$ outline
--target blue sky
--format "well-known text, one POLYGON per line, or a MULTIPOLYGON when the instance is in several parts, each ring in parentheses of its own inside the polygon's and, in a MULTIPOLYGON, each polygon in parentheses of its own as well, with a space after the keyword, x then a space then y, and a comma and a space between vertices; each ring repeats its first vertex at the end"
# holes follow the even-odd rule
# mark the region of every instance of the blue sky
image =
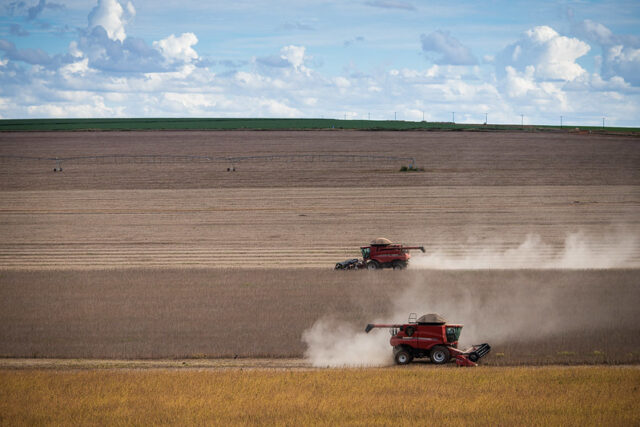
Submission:
POLYGON ((332 117, 337 118, 451 121, 453 111, 457 122, 484 122, 486 112, 489 123, 519 123, 522 115, 529 124, 558 124, 562 115, 565 125, 601 125, 603 116, 608 126, 640 126, 640 1, 483 1, 371 0, 344 1, 278 0, 267 1, 125 0, 0 0, 0 118, 95 117, 332 117))

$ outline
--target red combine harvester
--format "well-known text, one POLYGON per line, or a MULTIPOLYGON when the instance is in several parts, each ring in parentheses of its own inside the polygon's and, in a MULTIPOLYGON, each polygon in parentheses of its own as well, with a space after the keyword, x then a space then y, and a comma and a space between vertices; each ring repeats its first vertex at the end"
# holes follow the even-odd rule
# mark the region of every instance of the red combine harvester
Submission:
POLYGON ((433 364, 445 364, 452 360, 459 366, 477 366, 476 362, 490 351, 491 347, 486 343, 473 346, 463 351, 457 349, 458 341, 463 326, 458 324, 447 324, 446 320, 436 314, 428 314, 416 319, 416 313, 410 313, 408 324, 368 324, 365 330, 368 334, 373 328, 390 328, 391 336, 390 343, 393 348, 394 359, 396 364, 403 365, 410 363, 414 358, 429 358, 433 364))
POLYGON ((394 244, 389 240, 385 238, 378 238, 371 242, 369 246, 360 247, 363 258, 361 261, 356 258, 337 263, 335 267, 336 270, 347 269, 359 269, 366 268, 372 270, 384 268, 402 269, 406 268, 411 257, 409 250, 421 250, 424 254, 425 250, 423 246, 405 246, 401 244, 394 244))

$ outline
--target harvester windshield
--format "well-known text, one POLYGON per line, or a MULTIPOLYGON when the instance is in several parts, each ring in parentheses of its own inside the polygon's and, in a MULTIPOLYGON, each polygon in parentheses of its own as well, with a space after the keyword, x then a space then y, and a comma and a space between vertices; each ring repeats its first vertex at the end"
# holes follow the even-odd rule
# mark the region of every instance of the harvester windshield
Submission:
POLYGON ((461 333, 462 327, 463 326, 447 326, 446 329, 447 342, 452 343, 458 341, 461 333))
POLYGON ((368 259, 370 256, 370 248, 366 247, 365 248, 361 248, 362 255, 364 260, 368 259))

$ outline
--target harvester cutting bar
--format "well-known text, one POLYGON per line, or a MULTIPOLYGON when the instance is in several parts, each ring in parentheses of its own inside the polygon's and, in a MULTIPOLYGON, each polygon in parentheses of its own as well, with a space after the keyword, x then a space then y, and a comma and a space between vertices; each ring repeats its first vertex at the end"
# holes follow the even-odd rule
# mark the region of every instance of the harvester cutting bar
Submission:
POLYGON ((470 354, 474 354, 478 357, 476 358, 479 359, 483 357, 490 352, 491 348, 489 344, 488 343, 484 343, 479 345, 473 346, 472 350, 470 354))
POLYGON ((491 348, 488 343, 482 343, 484 344, 475 345, 463 351, 458 350, 454 348, 448 348, 453 357, 454 355, 457 366, 477 366, 477 362, 483 357, 489 353, 491 348))

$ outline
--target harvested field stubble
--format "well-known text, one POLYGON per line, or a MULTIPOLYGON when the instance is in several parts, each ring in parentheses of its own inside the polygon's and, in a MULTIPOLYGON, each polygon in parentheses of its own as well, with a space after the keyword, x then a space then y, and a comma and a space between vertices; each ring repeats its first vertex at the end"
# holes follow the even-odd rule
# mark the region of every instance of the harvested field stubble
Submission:
MULTIPOLYGON (((488 341, 494 349, 482 362, 491 365, 606 363, 640 363, 640 330, 636 321, 640 316, 640 291, 635 270, 565 271, 426 271, 338 272, 307 269, 299 270, 219 270, 130 269, 120 270, 22 272, 2 272, 0 294, 0 355, 7 357, 162 358, 195 357, 301 357, 306 348, 301 335, 319 319, 333 319, 347 324, 360 333, 368 322, 384 319, 404 323, 409 312, 439 312, 449 320, 466 324, 462 337, 463 345, 488 341)), ((387 334, 381 334, 380 345, 390 351, 387 334)))
POLYGON ((637 363, 640 359, 638 269, 640 262, 640 146, 638 137, 556 133, 364 132, 193 132, 1 132, 0 142, 0 356, 113 357, 122 358, 232 356, 300 357, 305 352, 302 333, 327 316, 358 330, 374 319, 404 321, 409 311, 434 311, 466 324, 462 339, 488 341, 495 347, 484 364, 637 363), (107 155, 251 156, 307 153, 412 157, 423 172, 400 173, 400 164, 384 161, 351 163, 252 161, 238 163, 236 172, 227 172, 228 164, 119 161, 107 155), (406 243, 425 244, 428 259, 413 259, 409 272, 330 272, 336 262, 359 256, 358 247, 379 235, 406 243), (568 246, 580 261, 569 268, 629 268, 597 271, 436 271, 417 268, 479 268, 568 268, 563 261, 568 246), (64 172, 51 172, 56 162, 20 160, 10 156, 45 157, 89 156, 94 158, 63 163, 64 172))
MULTIPOLYGON (((13 269, 159 267, 330 267, 337 261, 358 256, 358 246, 377 236, 386 236, 398 241, 425 244, 429 253, 440 250, 463 258, 486 249, 499 252, 522 246, 531 232, 556 251, 564 244, 567 234, 581 232, 595 241, 599 251, 609 253, 618 235, 640 237, 640 168, 640 146, 638 137, 510 132, 499 133, 395 132, 193 132, 0 132, 0 268, 13 269), (229 165, 212 163, 100 163, 106 160, 83 160, 65 164, 63 173, 52 173, 55 162, 14 161, 2 156, 51 157, 158 154, 162 155, 243 156, 312 153, 413 157, 424 172, 408 174, 398 172, 400 164, 385 162, 348 163, 255 161, 237 164, 237 172, 226 172, 229 165)), ((640 263, 640 244, 631 245, 630 261, 613 267, 637 267, 640 263)))
POLYGON ((510 132, 499 133, 403 132, 295 132, 201 132, 0 132, 0 155, 47 157, 102 156, 111 154, 148 155, 247 156, 322 153, 335 155, 344 154, 364 154, 415 158, 415 166, 424 168, 424 172, 408 174, 398 172, 402 164, 383 162, 345 163, 306 162, 302 163, 255 161, 237 164, 237 173, 227 173, 228 163, 147 164, 117 163, 106 160, 85 160, 63 164, 64 173, 52 173, 55 162, 27 162, 3 161, 0 170, 0 190, 127 189, 314 187, 340 187, 359 188, 374 187, 534 185, 639 185, 640 146, 638 137, 510 132))
POLYGON ((152 425, 161 424, 196 425, 210 424, 223 425, 317 425, 405 425, 428 424, 484 425, 637 425, 640 421, 638 410, 640 371, 636 368, 573 367, 524 368, 428 369, 415 367, 396 369, 342 370, 321 370, 302 372, 262 371, 61 371, 0 371, 0 411, 2 422, 9 425, 30 424, 152 425))
POLYGON ((638 186, 512 186, 486 187, 468 186, 464 187, 309 188, 174 190, 3 191, 0 204, 0 268, 37 269, 60 268, 116 268, 141 266, 210 267, 316 267, 331 268, 338 261, 359 256, 359 246, 378 236, 389 236, 398 241, 424 244, 428 254, 438 251, 461 259, 488 251, 500 253, 527 243, 527 235, 532 234, 550 248, 541 254, 544 262, 565 246, 568 233, 583 233, 593 250, 612 258, 618 267, 640 266, 640 226, 638 186), (629 240, 627 259, 617 256, 618 246, 629 240))

